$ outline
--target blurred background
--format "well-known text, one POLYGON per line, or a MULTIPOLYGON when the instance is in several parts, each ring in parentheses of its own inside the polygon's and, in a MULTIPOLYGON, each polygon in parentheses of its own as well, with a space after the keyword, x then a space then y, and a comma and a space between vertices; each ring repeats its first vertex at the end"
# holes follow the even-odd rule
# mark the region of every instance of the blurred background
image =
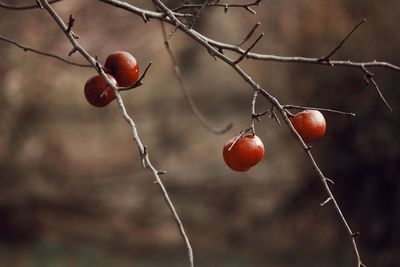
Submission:
MULTIPOLYGON (((223 144, 249 125, 252 89, 220 60, 215 61, 203 48, 178 31, 171 37, 171 45, 178 59, 189 92, 201 111, 216 128, 232 122, 235 126, 226 134, 214 135, 205 130, 193 115, 184 99, 173 74, 171 62, 163 44, 160 23, 154 20, 144 25, 142 18, 99 2, 88 1, 63 1, 53 6, 66 21, 71 13, 76 19, 74 30, 80 37, 80 44, 103 63, 108 54, 118 50, 129 51, 137 58, 142 69, 152 60, 153 64, 141 87, 121 94, 156 167, 167 172, 164 181, 193 245, 197 266, 223 266, 332 267, 357 266, 349 236, 332 206, 319 207, 327 195, 304 152, 285 126, 280 126, 272 119, 264 118, 255 126, 266 147, 264 161, 245 173, 232 172, 222 161, 223 144)), ((25 51, 7 43, 0 41, 0 266, 12 267, 49 266, 131 266, 140 267, 163 266, 187 266, 186 251, 170 213, 149 172, 144 170, 128 126, 121 116, 115 102, 102 109, 91 107, 84 98, 83 87, 87 79, 96 74, 92 68, 81 68, 25 51)), ((313 151, 323 172, 335 181, 333 191, 352 229, 361 233, 358 243, 363 260, 369 266, 391 267, 400 266, 400 236, 399 129, 400 73, 385 69, 371 69, 384 94, 394 109, 391 114, 379 99, 374 88, 365 84, 360 70, 343 67, 331 67, 246 60, 240 64, 260 85, 286 104, 331 108, 357 113, 356 118, 325 113, 328 125, 326 136, 313 145, 313 151)), ((368 20, 333 57, 361 61, 381 60, 400 65, 399 1, 345 0, 328 1, 306 0, 270 0, 262 2, 254 16, 242 9, 231 9, 225 14, 222 8, 206 8, 194 27, 212 38, 230 43, 238 43, 259 20, 262 24, 257 31, 266 33, 254 51, 267 54, 316 57, 327 55, 363 17, 368 20)), ((0 9, 0 35, 41 50, 66 57, 72 47, 47 13, 39 10, 15 11, 0 9)), ((150 0, 128 2, 144 8, 153 8, 150 0)), ((270 105, 260 98, 257 107, 258 111, 265 111, 270 105)), ((34 1, 3 1, 17 5, 34 1)), ((84 62, 77 53, 69 59, 84 62)), ((170 7, 178 6, 179 1, 168 1, 170 7)))

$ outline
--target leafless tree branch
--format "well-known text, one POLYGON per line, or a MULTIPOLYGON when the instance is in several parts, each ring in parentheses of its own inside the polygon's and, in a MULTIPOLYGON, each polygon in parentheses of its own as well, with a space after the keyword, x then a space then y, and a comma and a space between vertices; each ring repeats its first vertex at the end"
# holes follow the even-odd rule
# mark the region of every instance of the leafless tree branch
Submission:
POLYGON ((339 114, 344 115, 352 116, 356 116, 356 114, 348 112, 345 112, 337 110, 329 109, 325 108, 321 108, 309 107, 294 105, 283 105, 283 108, 286 109, 292 109, 309 110, 317 110, 322 111, 339 114))
POLYGON ((330 53, 326 56, 321 58, 320 60, 324 62, 330 63, 330 59, 343 45, 350 37, 362 24, 366 22, 366 21, 365 17, 361 22, 354 26, 353 28, 345 37, 330 53))
POLYGON ((391 107, 383 95, 378 84, 377 83, 374 78, 374 74, 368 70, 365 66, 361 66, 362 69, 365 74, 364 79, 368 85, 371 83, 372 83, 376 90, 379 96, 382 101, 386 106, 389 111, 392 112, 392 108, 391 107))
MULTIPOLYGON (((356 256, 358 266, 363 265, 359 253, 356 241, 353 235, 353 233, 338 204, 328 184, 325 176, 317 164, 308 146, 304 142, 293 126, 291 121, 281 103, 276 98, 260 87, 244 70, 240 68, 238 64, 235 64, 235 61, 226 56, 209 43, 207 40, 209 40, 192 29, 189 28, 177 18, 169 8, 160 0, 152 0, 168 17, 167 23, 168 22, 178 27, 181 31, 185 33, 195 41, 203 46, 216 57, 217 57, 233 68, 249 85, 252 88, 264 96, 277 110, 281 115, 292 133, 302 146, 311 161, 313 167, 320 178, 323 185, 328 195, 332 200, 333 204, 347 231, 351 238, 356 256)), ((119 1, 113 0, 111 1, 115 4, 119 1)), ((107 2, 112 0, 102 0, 100 1, 107 2)))
MULTIPOLYGON (((371 72, 366 68, 385 68, 393 71, 400 72, 400 67, 391 63, 374 61, 368 62, 356 62, 348 60, 330 60, 330 57, 336 53, 353 33, 364 21, 355 26, 351 32, 341 41, 338 46, 325 57, 321 58, 293 57, 286 57, 250 52, 261 37, 249 48, 245 50, 236 45, 224 43, 208 38, 185 24, 178 18, 194 16, 190 14, 178 13, 179 10, 190 8, 203 8, 210 5, 215 6, 222 6, 226 9, 237 5, 222 4, 218 1, 214 2, 206 1, 206 5, 197 6, 186 4, 173 10, 169 8, 160 0, 151 0, 159 8, 160 12, 149 11, 118 0, 98 0, 110 5, 121 8, 145 18, 145 22, 152 18, 166 22, 179 29, 196 42, 203 46, 213 57, 221 60, 231 67, 249 86, 253 90, 252 113, 252 126, 242 131, 241 135, 251 130, 254 132, 254 122, 260 115, 255 113, 256 96, 261 95, 273 105, 270 110, 271 114, 279 113, 293 135, 301 145, 310 160, 312 166, 318 175, 327 194, 327 200, 321 204, 322 206, 331 201, 351 239, 358 266, 365 266, 361 259, 355 238, 360 234, 351 229, 332 192, 329 183, 333 181, 326 177, 317 164, 311 152, 311 147, 306 145, 291 123, 289 109, 295 108, 302 109, 307 107, 288 105, 283 105, 272 95, 251 78, 237 63, 245 58, 268 61, 315 64, 329 66, 342 66, 362 69, 368 82, 372 83, 387 106, 391 109, 381 92, 371 72), (225 49, 239 54, 239 58, 234 60, 224 54, 225 49)), ((122 115, 131 127, 134 138, 137 145, 145 167, 151 171, 155 180, 158 184, 179 228, 188 250, 190 266, 193 266, 193 254, 189 241, 178 216, 159 177, 162 171, 157 171, 152 165, 149 159, 148 150, 140 141, 134 121, 129 117, 116 87, 107 78, 100 64, 78 44, 71 32, 66 31, 68 28, 46 0, 38 0, 51 15, 56 22, 65 33, 76 51, 88 60, 106 80, 115 92, 122 115)), ((344 112, 328 109, 318 109, 324 111, 338 113, 345 115, 355 115, 352 113, 344 112)), ((247 5, 238 5, 251 12, 250 5, 258 5, 261 1, 259 0, 247 5)), ((255 26, 245 39, 243 43, 249 39, 254 32, 255 26)))
POLYGON ((255 31, 261 24, 260 22, 259 22, 255 24, 248 34, 247 34, 243 40, 242 40, 237 44, 235 45, 239 47, 249 40, 251 38, 255 31))
POLYGON ((85 50, 77 41, 72 32, 67 31, 68 27, 57 13, 46 0, 39 0, 47 11, 65 34, 72 45, 84 58, 90 62, 90 63, 107 82, 114 91, 119 108, 124 119, 126 120, 130 127, 132 132, 133 138, 137 146, 143 162, 144 167, 150 171, 164 198, 171 212, 188 251, 190 266, 193 267, 193 252, 188 238, 180 218, 177 213, 174 206, 160 177, 160 172, 153 165, 150 160, 148 150, 139 137, 136 125, 132 118, 128 115, 122 99, 118 91, 118 88, 109 80, 100 63, 85 50))
MULTIPOLYGON (((379 61, 359 62, 348 60, 331 60, 330 63, 324 62, 319 58, 315 57, 283 56, 265 54, 250 52, 246 56, 246 58, 257 60, 287 63, 293 63, 312 64, 328 66, 342 66, 354 68, 370 67, 385 68, 393 71, 400 72, 400 66, 386 62, 379 61)), ((145 16, 148 18, 158 19, 174 25, 169 17, 165 16, 162 12, 156 12, 143 9, 118 0, 99 0, 99 1, 125 10, 141 16, 145 16)), ((211 39, 198 32, 193 32, 196 36, 206 42, 211 46, 220 51, 227 50, 240 54, 244 54, 245 50, 236 45, 225 43, 211 39)))
POLYGON ((50 57, 61 61, 68 64, 80 67, 92 67, 91 65, 78 63, 65 59, 57 55, 45 52, 32 48, 10 39, 2 36, 0 36, 0 40, 14 45, 22 49, 26 52, 31 52, 48 57, 50 57))
POLYGON ((190 108, 193 113, 204 127, 209 131, 215 134, 224 134, 232 128, 233 124, 229 123, 228 125, 223 128, 219 129, 213 127, 202 114, 195 104, 188 91, 183 81, 178 63, 172 51, 166 29, 163 21, 161 21, 162 34, 163 34, 165 46, 167 51, 174 66, 173 70, 176 78, 178 82, 183 95, 190 108))
MULTIPOLYGON (((229 4, 219 3, 219 0, 217 0, 217 1, 209 3, 209 1, 208 0, 206 6, 209 7, 223 7, 225 11, 226 12, 227 12, 229 8, 243 8, 253 14, 257 14, 256 13, 251 7, 260 5, 261 0, 254 1, 254 2, 246 4, 229 4)), ((200 9, 204 8, 202 4, 183 4, 172 10, 176 12, 179 11, 186 9, 200 9)))

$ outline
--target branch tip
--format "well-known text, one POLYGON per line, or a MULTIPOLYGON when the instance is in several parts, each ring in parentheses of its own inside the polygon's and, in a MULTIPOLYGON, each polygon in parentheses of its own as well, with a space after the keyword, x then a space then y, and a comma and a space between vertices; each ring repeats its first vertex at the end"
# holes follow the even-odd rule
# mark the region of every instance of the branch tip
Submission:
POLYGON ((330 198, 329 196, 324 202, 320 203, 320 206, 324 206, 332 200, 331 196, 330 198))

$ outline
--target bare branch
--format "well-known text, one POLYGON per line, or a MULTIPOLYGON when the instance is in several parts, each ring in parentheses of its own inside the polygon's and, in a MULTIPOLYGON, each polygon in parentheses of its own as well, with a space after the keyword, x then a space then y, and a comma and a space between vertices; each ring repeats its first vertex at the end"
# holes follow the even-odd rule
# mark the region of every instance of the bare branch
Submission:
MULTIPOLYGON (((376 60, 368 62, 357 62, 349 60, 332 60, 328 63, 323 61, 319 58, 305 57, 300 57, 280 56, 250 52, 245 56, 249 59, 268 61, 286 63, 291 63, 312 64, 328 66, 343 66, 355 68, 368 67, 386 68, 395 71, 400 72, 400 66, 395 65, 387 62, 377 61, 376 60)), ((162 20, 175 26, 175 25, 168 16, 161 12, 155 12, 143 9, 118 0, 99 0, 99 1, 125 10, 141 16, 162 20)), ((210 46, 216 48, 212 50, 222 54, 221 50, 229 50, 243 55, 246 51, 236 45, 220 42, 209 38, 196 31, 191 31, 190 34, 195 35, 197 39, 201 39, 209 45, 205 48, 210 51, 210 46)), ((176 17, 185 16, 188 18, 189 14, 182 14, 180 13, 176 14, 172 12, 170 13, 176 17)))
POLYGON ((136 125, 132 118, 128 115, 122 99, 118 91, 118 89, 108 78, 99 62, 93 57, 83 48, 80 45, 74 37, 71 32, 67 32, 67 27, 64 22, 57 13, 46 0, 39 0, 54 20, 65 34, 70 42, 83 57, 87 59, 94 68, 96 68, 99 73, 113 90, 115 94, 117 103, 124 119, 126 120, 130 127, 132 132, 133 138, 137 146, 144 163, 146 169, 150 171, 163 196, 166 203, 178 227, 180 235, 181 235, 188 251, 190 266, 193 267, 193 255, 191 246, 180 218, 177 213, 173 204, 165 188, 159 175, 159 172, 151 163, 147 149, 142 143, 137 130, 136 125))
POLYGON ((26 52, 31 52, 48 57, 50 57, 58 60, 68 64, 80 67, 93 67, 90 65, 86 64, 82 64, 67 60, 57 55, 41 51, 27 46, 19 43, 15 41, 2 36, 0 36, 0 40, 14 45, 22 49, 26 52))
POLYGON ((224 134, 232 128, 233 124, 231 123, 224 127, 220 129, 215 128, 212 126, 210 124, 197 107, 190 95, 183 81, 178 63, 174 55, 170 46, 170 42, 168 40, 169 37, 164 24, 161 20, 162 33, 165 41, 165 46, 167 51, 174 66, 173 70, 176 78, 179 84, 181 90, 185 99, 189 106, 192 112, 204 127, 209 131, 215 134, 224 134))
POLYGON ((264 35, 263 33, 262 33, 244 53, 236 60, 234 62, 235 65, 241 62, 247 55, 255 46, 261 39, 264 35))
MULTIPOLYGON (((330 60, 329 62, 321 61, 321 58, 303 57, 296 56, 292 57, 288 56, 280 56, 250 52, 245 56, 249 59, 267 61, 283 63, 292 63, 311 64, 327 66, 343 66, 355 68, 368 67, 376 67, 390 69, 390 70, 400 72, 400 66, 395 65, 387 62, 377 61, 376 60, 368 62, 357 62, 350 60, 330 60)), ((209 38, 197 32, 198 36, 203 39, 209 44, 219 50, 228 50, 240 54, 244 54, 246 51, 236 45, 220 42, 209 38)), ((108 0, 102 0, 105 1, 110 1, 108 0)))
POLYGON ((361 260, 355 239, 351 235, 352 231, 339 206, 335 198, 332 193, 330 188, 324 175, 315 161, 308 147, 294 128, 289 117, 288 116, 286 111, 277 99, 259 86, 253 79, 232 60, 220 52, 212 45, 208 41, 209 39, 199 34, 192 29, 190 29, 174 16, 172 12, 164 3, 159 0, 152 0, 169 18, 172 24, 176 26, 190 37, 203 46, 209 51, 213 52, 214 55, 229 65, 255 90, 256 90, 266 98, 279 111, 290 130, 304 149, 309 158, 325 189, 332 201, 336 210, 352 240, 354 252, 355 252, 358 264, 360 264, 361 260))
POLYGON ((150 62, 145 69, 145 70, 138 80, 139 81, 137 81, 131 85, 126 87, 118 87, 118 90, 121 91, 127 91, 133 89, 142 85, 143 85, 142 81, 145 77, 149 69, 152 64, 152 62, 150 62))
POLYGON ((379 96, 383 102, 386 106, 389 111, 392 112, 392 108, 391 107, 383 95, 380 89, 378 84, 376 82, 374 78, 374 74, 368 70, 365 66, 361 66, 362 69, 365 74, 364 78, 367 83, 370 84, 372 81, 372 83, 376 90, 379 96))
POLYGON ((362 24, 366 22, 366 21, 365 17, 362 21, 355 26, 353 28, 345 37, 338 45, 338 46, 333 49, 327 56, 323 57, 320 59, 321 61, 329 63, 331 56, 335 54, 343 45, 349 38, 362 24))
POLYGON ((356 114, 348 112, 345 112, 337 110, 329 109, 325 108, 321 108, 309 107, 293 105, 283 105, 282 107, 285 109, 293 109, 310 110, 317 110, 322 111, 339 114, 344 115, 352 116, 356 116, 356 114))
MULTIPOLYGON (((251 3, 245 4, 227 4, 219 3, 219 1, 216 1, 216 3, 208 3, 209 2, 208 0, 206 5, 208 7, 220 7, 224 8, 224 11, 227 12, 229 8, 243 8, 253 14, 257 14, 256 13, 253 9, 250 8, 253 6, 259 6, 261 0, 258 0, 251 3)), ((203 4, 184 4, 172 10, 176 12, 186 9, 201 9, 203 8, 203 4)))
POLYGON ((190 27, 191 28, 193 28, 197 20, 200 16, 200 14, 204 11, 205 7, 209 4, 210 0, 205 0, 204 2, 199 9, 198 9, 193 17, 190 27))
POLYGON ((259 21, 258 23, 256 23, 250 31, 245 37, 244 39, 239 42, 236 46, 240 47, 242 45, 249 40, 254 33, 255 31, 261 24, 259 21))

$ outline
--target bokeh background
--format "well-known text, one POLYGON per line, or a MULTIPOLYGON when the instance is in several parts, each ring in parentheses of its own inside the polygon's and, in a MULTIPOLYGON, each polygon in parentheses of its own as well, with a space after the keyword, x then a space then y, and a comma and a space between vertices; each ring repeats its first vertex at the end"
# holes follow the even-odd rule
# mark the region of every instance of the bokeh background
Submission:
MULTIPOLYGON (((64 1, 53 6, 66 20, 71 13, 76 19, 74 30, 82 46, 102 61, 115 50, 127 50, 136 57, 143 68, 152 60, 153 64, 141 88, 123 94, 123 98, 156 167, 168 171, 164 181, 191 240, 197 266, 257 267, 262 266, 296 267, 311 266, 339 267, 356 265, 350 240, 332 206, 319 207, 326 195, 304 152, 285 127, 268 118, 264 118, 255 126, 268 151, 264 160, 247 173, 236 173, 227 168, 222 159, 222 145, 250 123, 251 88, 221 61, 216 61, 200 46, 178 31, 171 37, 171 45, 179 61, 185 83, 198 107, 215 127, 223 127, 231 122, 235 125, 229 133, 217 136, 205 130, 191 112, 180 91, 164 46, 159 21, 144 24, 140 17, 95 1, 82 1, 64 1)), ((83 97, 83 87, 86 80, 95 74, 94 69, 77 67, 24 51, 5 42, 0 43, 0 266, 11 267, 50 266, 136 266, 187 266, 186 251, 167 207, 149 172, 143 169, 129 130, 115 103, 101 109, 90 106, 83 97)), ((323 172, 335 181, 334 192, 353 230, 361 232, 358 247, 367 266, 400 267, 400 243, 399 122, 400 74, 386 69, 372 69, 384 94, 393 107, 392 114, 385 109, 374 88, 365 84, 360 70, 350 68, 278 63, 247 60, 240 65, 261 85, 284 103, 337 109, 357 113, 355 118, 325 113, 328 124, 327 135, 313 145, 313 151, 323 172)), ((196 29, 218 40, 237 44, 257 21, 262 23, 258 30, 266 35, 255 51, 278 55, 320 57, 330 52, 355 24, 365 17, 367 21, 333 58, 361 61, 381 60, 400 65, 400 36, 398 32, 400 5, 399 0, 375 1, 268 0, 261 3, 255 16, 241 9, 230 9, 226 15, 221 8, 207 8, 196 22, 196 29)), ((41 50, 66 56, 72 47, 46 12, 38 10, 16 12, 0 8, 0 35, 41 50)), ((152 8, 150 0, 128 2, 146 8, 152 8)), ((264 111, 270 105, 259 98, 258 111, 264 111)), ((21 4, 34 2, 9 0, 8 4, 21 4)), ((84 62, 77 53, 69 59, 84 62)), ((168 1, 172 8, 179 1, 168 1)))

